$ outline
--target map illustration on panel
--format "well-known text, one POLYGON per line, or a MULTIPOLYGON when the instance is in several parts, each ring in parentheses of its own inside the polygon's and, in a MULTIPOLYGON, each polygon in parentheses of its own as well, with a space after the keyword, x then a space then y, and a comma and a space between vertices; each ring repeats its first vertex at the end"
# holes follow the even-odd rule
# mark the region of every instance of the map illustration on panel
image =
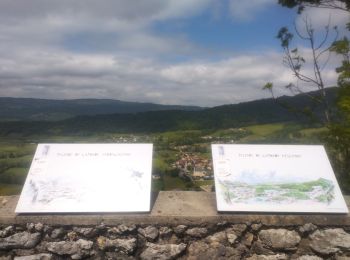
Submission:
POLYGON ((212 145, 215 181, 218 211, 255 211, 278 212, 302 212, 347 213, 348 211, 325 151, 322 146, 284 145, 218 145, 212 145))
POLYGON ((152 144, 39 144, 35 154, 16 209, 16 213, 71 212, 145 212, 150 210, 151 173, 152 163, 152 144))

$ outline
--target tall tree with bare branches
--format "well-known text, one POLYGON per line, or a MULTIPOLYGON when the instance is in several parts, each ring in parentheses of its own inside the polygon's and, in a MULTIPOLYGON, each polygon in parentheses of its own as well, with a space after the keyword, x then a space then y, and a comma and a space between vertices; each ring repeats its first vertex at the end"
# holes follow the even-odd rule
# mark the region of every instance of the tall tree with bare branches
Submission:
MULTIPOLYGON (((328 103, 326 88, 325 82, 323 78, 322 72, 325 68, 328 62, 330 54, 330 50, 334 41, 336 41, 338 34, 337 28, 330 28, 329 24, 325 27, 322 39, 317 39, 315 30, 314 30, 309 20, 305 17, 303 31, 295 25, 294 27, 295 35, 285 26, 278 31, 277 37, 280 41, 282 47, 284 51, 283 64, 290 69, 296 80, 285 87, 293 94, 303 94, 309 97, 314 103, 320 107, 322 107, 323 115, 320 119, 322 123, 327 124, 331 122, 331 109, 328 103), (293 46, 293 39, 296 36, 306 44, 310 50, 311 53, 308 58, 302 55, 298 48, 293 46), (311 90, 319 90, 319 95, 312 95, 307 92, 311 90)), ((273 83, 269 82, 262 88, 270 91, 274 98, 273 89, 273 83)), ((302 112, 312 115, 310 108, 294 108, 295 112, 298 109, 302 112)))
MULTIPOLYGON (((350 41, 346 36, 338 40, 338 33, 335 33, 335 39, 329 44, 326 43, 329 36, 330 30, 329 26, 326 27, 324 38, 317 44, 315 40, 315 33, 312 26, 305 20, 305 34, 300 33, 297 29, 296 33, 299 38, 308 42, 312 52, 313 74, 311 78, 302 73, 302 68, 305 63, 305 59, 298 54, 298 50, 289 48, 291 41, 294 35, 289 32, 287 28, 283 28, 278 32, 278 37, 285 52, 284 63, 289 67, 296 78, 305 83, 313 83, 322 93, 320 101, 324 103, 326 124, 328 131, 325 138, 332 161, 340 182, 340 184, 344 191, 350 192, 350 41), (335 117, 331 118, 327 99, 325 99, 324 82, 322 78, 322 70, 324 65, 321 61, 321 56, 332 52, 338 55, 342 58, 341 65, 336 70, 338 74, 338 95, 336 107, 338 112, 335 117)), ((280 5, 292 8, 297 7, 298 13, 301 13, 306 7, 313 8, 323 8, 339 10, 346 12, 350 14, 350 0, 279 0, 280 5)), ((264 88, 272 92, 273 90, 273 83, 267 83, 264 88)), ((350 21, 345 25, 350 32, 350 21)), ((299 90, 298 86, 289 87, 299 90)))

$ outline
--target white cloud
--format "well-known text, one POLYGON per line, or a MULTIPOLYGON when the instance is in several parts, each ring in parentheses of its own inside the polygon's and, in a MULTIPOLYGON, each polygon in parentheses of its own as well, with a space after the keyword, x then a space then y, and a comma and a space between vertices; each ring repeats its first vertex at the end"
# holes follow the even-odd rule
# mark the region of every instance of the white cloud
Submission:
MULTIPOLYGON (((201 13, 209 7, 217 5, 216 0, 137 0, 133 1, 117 0, 98 1, 94 0, 63 0, 59 1, 41 0, 22 1, 0 0, 0 96, 54 98, 110 98, 133 101, 144 101, 167 104, 190 104, 208 106, 245 101, 270 96, 260 88, 268 81, 273 81, 276 86, 284 86, 293 80, 289 71, 281 65, 282 56, 277 53, 234 55, 228 53, 220 60, 213 61, 203 55, 201 60, 195 60, 196 54, 205 52, 193 44, 183 35, 161 35, 153 32, 151 26, 154 21, 167 20, 190 17, 201 13), (176 62, 171 60, 175 56, 176 62)), ((249 19, 276 0, 256 0, 244 1, 230 0, 230 13, 237 19, 249 19)), ((331 71, 326 71, 327 82, 335 82, 336 76, 331 71)), ((288 93, 283 90, 278 94, 288 93)))
POLYGON ((176 19, 189 17, 201 13, 211 4, 213 0, 139 0, 132 1, 118 0, 105 0, 101 1, 91 0, 77 0, 73 1, 67 0, 56 1, 40 0, 24 1, 0 0, 0 54, 7 53, 9 49, 26 50, 30 48, 55 51, 63 49, 77 49, 76 45, 79 45, 80 51, 99 53, 104 52, 114 53, 119 52, 127 52, 131 55, 154 55, 171 52, 182 54, 192 52, 196 50, 184 35, 176 35, 166 36, 152 33, 151 25, 156 21, 176 19))
MULTIPOLYGON (((167 104, 189 104, 205 106, 209 106, 246 101, 269 96, 269 94, 261 90, 262 86, 269 81, 273 81, 276 86, 284 86, 293 80, 290 72, 281 65, 281 56, 277 53, 270 53, 258 55, 243 55, 232 57, 218 61, 203 60, 173 64, 146 59, 107 55, 89 55, 75 54, 61 51, 53 54, 38 51, 18 54, 15 58, 0 59, 0 96, 34 97, 63 99, 68 98, 110 98, 133 101, 143 101, 167 104)), ((329 82, 336 80, 336 74, 326 71, 325 76, 329 82)), ((287 94, 288 92, 282 89, 276 93, 280 94, 287 94)))
POLYGON ((305 31, 305 21, 308 21, 312 28, 318 31, 322 31, 328 24, 330 28, 332 28, 337 25, 342 33, 348 32, 345 28, 346 22, 350 22, 349 13, 345 11, 332 9, 316 8, 306 8, 301 15, 297 16, 296 24, 297 28, 301 31, 305 31))
POLYGON ((251 0, 247 1, 237 0, 230 0, 229 4, 230 12, 233 18, 237 20, 245 21, 253 19, 256 14, 261 11, 268 7, 269 5, 277 3, 276 2, 276 0, 251 0))
POLYGON ((62 0, 58 1, 52 0, 40 0, 22 1, 0 0, 0 16, 2 21, 12 22, 37 19, 38 20, 55 20, 61 22, 61 18, 69 17, 72 19, 80 20, 84 17, 94 20, 105 20, 126 21, 130 24, 143 22, 144 25, 154 20, 165 19, 190 16, 200 12, 210 4, 211 0, 135 0, 131 1, 119 0, 103 0, 99 1, 93 0, 62 0))
POLYGON ((157 36, 157 35, 151 33, 139 32, 130 33, 126 36, 115 42, 115 47, 119 52, 124 51, 131 51, 137 55, 142 55, 142 53, 162 54, 172 54, 170 53, 194 55, 199 51, 190 41, 180 35, 174 38, 174 37, 157 36), (181 48, 178 47, 181 46, 181 48))

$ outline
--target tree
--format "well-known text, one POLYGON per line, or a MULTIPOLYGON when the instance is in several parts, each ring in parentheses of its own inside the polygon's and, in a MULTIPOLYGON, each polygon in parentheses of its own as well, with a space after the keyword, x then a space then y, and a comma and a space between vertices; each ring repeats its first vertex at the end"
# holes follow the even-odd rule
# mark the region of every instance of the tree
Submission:
MULTIPOLYGON (((320 119, 321 122, 327 124, 331 122, 331 109, 328 103, 326 88, 322 74, 322 70, 326 67, 328 61, 331 44, 338 38, 337 28, 334 28, 334 36, 332 40, 330 40, 330 31, 329 24, 325 27, 325 31, 322 39, 318 41, 316 39, 316 34, 309 21, 306 18, 304 21, 305 29, 303 33, 295 26, 296 35, 302 40, 307 43, 311 51, 311 57, 308 59, 303 57, 298 48, 292 46, 292 41, 295 35, 289 31, 287 27, 284 27, 279 30, 277 37, 280 41, 282 47, 284 51, 283 64, 288 68, 289 68, 296 79, 296 83, 289 83, 286 87, 293 94, 303 94, 309 97, 312 102, 322 108, 323 115, 320 119), (309 94, 304 88, 306 84, 309 92, 311 87, 319 92, 318 96, 309 94), (307 71, 307 66, 312 67, 312 74, 307 71)), ((303 109, 295 108, 292 110, 302 112, 310 116, 315 116, 309 106, 303 109)), ((263 89, 270 91, 273 97, 275 97, 273 91, 273 83, 269 82, 263 88, 263 89)), ((282 105, 286 107, 288 105, 284 104, 282 105)))
MULTIPOLYGON (((350 192, 350 43, 348 37, 343 38, 335 41, 324 50, 333 52, 342 57, 342 61, 340 66, 336 70, 338 74, 338 96, 336 105, 337 111, 337 116, 331 119, 327 125, 328 129, 325 140, 332 159, 333 165, 340 180, 340 184, 344 191, 350 192)), ((279 3, 283 6, 291 8, 298 7, 298 13, 301 13, 306 7, 335 9, 344 11, 350 13, 350 0, 279 0, 279 3)), ((298 69, 298 65, 304 63, 296 55, 290 64, 295 68, 294 73, 297 77, 298 69)), ((283 39, 287 45, 292 37, 286 30, 282 31, 280 37, 283 45, 283 39)), ((272 92, 272 83, 265 84, 265 88, 272 92)), ((309 31, 307 36, 312 36, 313 31, 309 31)), ((317 67, 315 71, 315 76, 319 75, 317 67)), ((347 28, 350 32, 350 21, 347 25, 347 28)), ((320 75, 318 78, 322 78, 322 74, 320 70, 320 75)), ((317 56, 313 55, 314 61, 317 56)))
POLYGON ((333 150, 332 155, 333 165, 335 168, 341 181, 341 186, 348 192, 350 192, 350 44, 348 39, 345 36, 343 39, 335 42, 330 50, 342 56, 342 65, 335 70, 339 73, 338 82, 339 87, 337 104, 338 112, 338 116, 337 121, 333 122, 329 127, 329 132, 326 136, 327 146, 333 150))
POLYGON ((283 6, 291 8, 297 7, 298 9, 298 13, 301 13, 305 8, 306 7, 312 7, 323 8, 341 10, 345 11, 349 11, 350 9, 350 0, 281 0, 277 1, 283 6))

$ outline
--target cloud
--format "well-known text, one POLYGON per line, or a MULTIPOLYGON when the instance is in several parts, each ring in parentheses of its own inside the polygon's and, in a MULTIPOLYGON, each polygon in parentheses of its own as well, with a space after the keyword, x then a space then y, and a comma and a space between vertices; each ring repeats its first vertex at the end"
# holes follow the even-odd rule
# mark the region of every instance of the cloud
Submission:
POLYGON ((78 0, 72 1, 68 0, 54 1, 40 0, 22 1, 0 0, 0 16, 2 21, 13 22, 17 21, 40 20, 56 21, 63 22, 61 19, 66 17, 71 18, 67 21, 74 20, 80 20, 85 17, 89 19, 94 20, 126 21, 130 24, 136 23, 137 24, 141 23, 146 24, 155 20, 167 19, 190 16, 202 11, 210 4, 211 0, 140 0, 129 1, 121 0, 103 0, 99 1, 93 0, 78 0))
MULTIPOLYGON (((281 65, 282 55, 276 52, 233 54, 228 51, 225 56, 218 50, 208 53, 189 40, 187 35, 179 33, 173 35, 156 33, 151 26, 160 21, 172 22, 177 19, 190 18, 201 14, 217 4, 216 0, 137 0, 133 1, 117 0, 98 1, 94 0, 64 0, 58 1, 38 0, 24 1, 0 0, 0 96, 54 98, 59 99, 82 98, 110 98, 123 100, 161 103, 166 104, 189 104, 209 106, 246 101, 270 96, 260 88, 268 81, 273 81, 276 86, 284 86, 293 80, 290 72, 281 65), (209 58, 215 56, 215 61, 209 58)), ((248 19, 271 4, 275 0, 228 1, 220 0, 222 5, 229 3, 231 14, 237 19, 248 19)), ((328 82, 336 82, 336 76, 328 69, 325 73, 328 82)), ((281 89, 277 94, 287 94, 287 90, 281 89)))
POLYGON ((350 21, 349 18, 349 13, 345 11, 332 9, 309 7, 304 10, 302 14, 297 17, 296 24, 297 28, 301 31, 305 31, 305 20, 310 24, 312 28, 318 31, 322 31, 325 27, 329 25, 330 29, 337 25, 341 33, 349 32, 345 28, 346 23, 350 21))
POLYGON ((104 53, 128 52, 132 55, 155 55, 169 53, 171 49, 174 54, 188 54, 197 50, 187 38, 179 33, 171 36, 156 34, 152 31, 152 25, 158 21, 168 21, 191 17, 201 13, 211 5, 213 0, 137 0, 133 1, 117 0, 108 0, 98 1, 94 0, 58 1, 36 0, 19 2, 8 0, 0 0, 0 54, 7 53, 9 49, 40 49, 44 48, 53 51, 62 49, 75 52, 104 53), (183 48, 174 48, 179 46, 183 48))
MULTIPOLYGON (((0 96, 55 98, 60 99, 83 98, 110 98, 123 100, 161 103, 166 104, 189 104, 205 106, 211 106, 252 100, 270 96, 260 88, 268 81, 273 81, 276 86, 284 86, 293 80, 290 72, 281 65, 281 55, 273 52, 259 55, 239 55, 217 61, 203 60, 199 61, 183 62, 175 64, 167 63, 157 60, 108 55, 95 55, 75 54, 63 51, 51 54, 40 51, 33 53, 31 51, 27 53, 23 52, 15 57, 0 60, 0 96)), ((328 82, 335 81, 337 76, 329 72, 326 76, 328 82)), ((279 89, 276 94, 289 94, 285 89, 279 89)))
POLYGON ((251 0, 247 1, 237 0, 230 0, 229 2, 229 6, 230 12, 232 16, 235 20, 244 21, 248 21, 254 18, 255 15, 259 12, 263 10, 272 4, 274 4, 277 2, 274 0, 251 0))

